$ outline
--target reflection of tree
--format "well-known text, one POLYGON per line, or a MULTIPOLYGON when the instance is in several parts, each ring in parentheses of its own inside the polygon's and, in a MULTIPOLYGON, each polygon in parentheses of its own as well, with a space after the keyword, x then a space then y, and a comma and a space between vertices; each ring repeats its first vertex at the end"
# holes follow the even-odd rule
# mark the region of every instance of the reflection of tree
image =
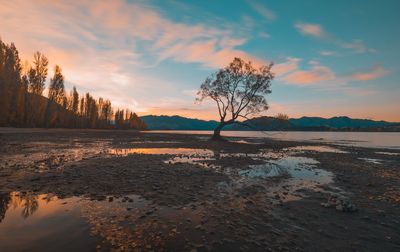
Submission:
POLYGON ((9 206, 10 199, 10 195, 7 193, 0 193, 0 223, 1 223, 5 216, 5 214, 9 206))
POLYGON ((39 205, 38 202, 38 196, 31 193, 28 193, 20 195, 20 200, 22 203, 22 207, 23 207, 21 215, 25 218, 29 217, 31 215, 37 210, 39 205))

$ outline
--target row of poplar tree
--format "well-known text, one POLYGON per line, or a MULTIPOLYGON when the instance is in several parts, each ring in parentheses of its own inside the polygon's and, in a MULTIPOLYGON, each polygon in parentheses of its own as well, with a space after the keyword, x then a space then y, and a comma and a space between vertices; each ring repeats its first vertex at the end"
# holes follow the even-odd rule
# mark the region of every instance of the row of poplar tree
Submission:
POLYGON ((29 127, 54 127, 77 128, 123 128, 146 129, 145 123, 134 113, 127 110, 117 110, 114 112, 110 101, 102 98, 96 99, 88 93, 80 95, 74 86, 70 94, 65 91, 64 83, 65 79, 60 66, 56 65, 54 69, 54 75, 50 79, 50 84, 48 88, 48 97, 43 96, 45 88, 48 71, 49 60, 40 52, 35 52, 32 65, 28 62, 22 63, 17 49, 13 43, 7 44, 0 39, 0 126, 29 127))

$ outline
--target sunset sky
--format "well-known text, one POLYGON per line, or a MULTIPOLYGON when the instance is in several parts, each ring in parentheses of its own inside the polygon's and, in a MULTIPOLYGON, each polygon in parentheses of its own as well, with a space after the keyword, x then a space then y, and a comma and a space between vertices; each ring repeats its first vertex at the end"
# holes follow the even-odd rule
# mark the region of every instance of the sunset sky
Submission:
POLYGON ((217 112, 213 103, 194 104, 195 92, 204 79, 217 69, 224 66, 236 56, 251 60, 257 64, 275 63, 273 70, 276 74, 268 100, 271 108, 264 115, 275 115, 280 112, 287 113, 290 117, 315 116, 331 117, 339 115, 393 121, 400 121, 400 14, 400 1, 338 0, 334 1, 300 0, 174 1, 126 1, 122 0, 104 1, 0 0, 0 36, 5 43, 14 42, 20 51, 22 59, 32 61, 34 51, 39 50, 49 58, 51 69, 56 63, 61 66, 66 77, 66 86, 69 91, 75 85, 80 93, 89 92, 95 96, 110 98, 115 107, 130 108, 142 115, 151 114, 179 115, 207 119, 217 119, 217 112))

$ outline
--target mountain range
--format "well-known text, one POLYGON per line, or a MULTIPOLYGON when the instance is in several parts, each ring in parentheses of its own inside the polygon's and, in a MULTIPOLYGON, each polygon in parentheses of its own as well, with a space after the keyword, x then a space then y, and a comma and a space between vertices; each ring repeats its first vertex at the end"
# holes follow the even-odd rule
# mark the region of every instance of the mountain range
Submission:
MULTIPOLYGON (((384 121, 376 121, 368 119, 355 119, 343 116, 329 118, 315 117, 311 117, 291 118, 287 120, 280 120, 276 118, 263 116, 250 119, 238 124, 227 125, 223 130, 237 130, 246 131, 250 130, 271 131, 276 130, 309 131, 400 131, 400 123, 396 123, 384 121)), ((146 124, 149 130, 212 130, 217 126, 219 122, 212 120, 207 121, 205 120, 195 119, 178 116, 163 116, 148 115, 140 117, 146 124)))

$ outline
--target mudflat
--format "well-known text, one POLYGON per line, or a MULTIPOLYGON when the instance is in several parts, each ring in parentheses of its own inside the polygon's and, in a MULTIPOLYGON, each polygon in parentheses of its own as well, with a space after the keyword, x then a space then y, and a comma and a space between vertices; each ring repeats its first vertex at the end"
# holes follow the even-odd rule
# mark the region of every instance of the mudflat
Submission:
POLYGON ((0 129, 0 251, 12 251, 26 249, 40 251, 46 248, 61 251, 107 251, 111 249, 120 251, 400 251, 400 150, 339 146, 323 143, 280 141, 270 139, 230 138, 225 141, 209 141, 207 135, 186 135, 115 130, 9 129, 0 129))

